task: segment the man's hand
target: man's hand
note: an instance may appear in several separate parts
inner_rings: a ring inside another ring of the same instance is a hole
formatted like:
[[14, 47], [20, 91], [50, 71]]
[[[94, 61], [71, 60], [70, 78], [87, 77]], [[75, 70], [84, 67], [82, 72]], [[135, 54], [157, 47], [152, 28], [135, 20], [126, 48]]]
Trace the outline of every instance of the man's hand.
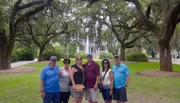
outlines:
[[94, 90], [95, 92], [98, 88], [98, 85], [95, 84], [94, 86]]
[[41, 98], [44, 99], [45, 97], [45, 92], [43, 92], [45, 91], [41, 92]]

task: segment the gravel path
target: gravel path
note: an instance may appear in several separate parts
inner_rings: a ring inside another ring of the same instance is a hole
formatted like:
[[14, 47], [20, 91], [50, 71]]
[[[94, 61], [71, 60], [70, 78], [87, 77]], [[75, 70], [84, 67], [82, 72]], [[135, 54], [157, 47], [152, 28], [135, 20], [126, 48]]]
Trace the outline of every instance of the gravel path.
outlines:
[[[172, 59], [172, 63], [175, 64], [179, 64], [180, 66], [180, 59]], [[151, 62], [159, 62], [159, 60], [148, 60]]]
[[13, 68], [27, 64], [36, 62], [38, 60], [36, 59], [33, 61], [20, 61], [12, 63], [11, 64], [11, 68]]

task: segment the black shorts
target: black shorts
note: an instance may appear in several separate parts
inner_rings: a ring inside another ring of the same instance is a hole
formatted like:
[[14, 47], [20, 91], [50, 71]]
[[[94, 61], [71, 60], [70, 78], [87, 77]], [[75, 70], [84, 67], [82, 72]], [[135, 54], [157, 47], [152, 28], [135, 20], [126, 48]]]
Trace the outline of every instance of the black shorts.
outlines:
[[127, 88], [123, 87], [118, 89], [113, 89], [113, 100], [119, 100], [123, 102], [127, 102], [127, 96], [126, 89]]

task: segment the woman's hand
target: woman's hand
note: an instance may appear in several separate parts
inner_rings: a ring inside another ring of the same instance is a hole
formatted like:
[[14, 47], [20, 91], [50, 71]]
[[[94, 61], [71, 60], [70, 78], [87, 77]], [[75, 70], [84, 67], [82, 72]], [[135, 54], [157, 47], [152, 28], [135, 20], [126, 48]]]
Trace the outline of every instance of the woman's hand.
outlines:
[[113, 90], [111, 88], [109, 94], [111, 97], [113, 94]]
[[73, 88], [74, 91], [76, 89], [76, 85], [74, 83]]

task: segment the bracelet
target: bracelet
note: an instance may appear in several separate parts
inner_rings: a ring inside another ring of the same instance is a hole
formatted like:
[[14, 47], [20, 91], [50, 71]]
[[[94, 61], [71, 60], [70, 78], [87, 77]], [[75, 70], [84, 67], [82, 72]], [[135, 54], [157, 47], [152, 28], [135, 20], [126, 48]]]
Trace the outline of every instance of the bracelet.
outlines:
[[39, 92], [45, 92], [43, 90]]
[[127, 87], [127, 85], [124, 86]]

